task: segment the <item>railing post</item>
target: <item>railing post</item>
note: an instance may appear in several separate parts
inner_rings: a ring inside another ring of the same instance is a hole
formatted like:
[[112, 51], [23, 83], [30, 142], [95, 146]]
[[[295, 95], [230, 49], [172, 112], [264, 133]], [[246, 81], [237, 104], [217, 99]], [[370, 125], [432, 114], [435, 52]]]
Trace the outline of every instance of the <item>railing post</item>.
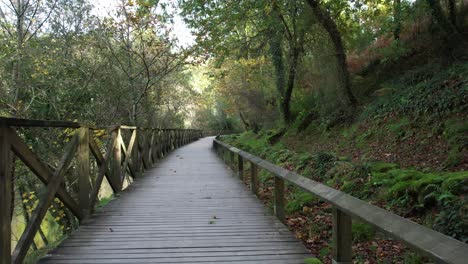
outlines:
[[0, 264], [11, 264], [11, 213], [12, 191], [12, 159], [11, 146], [7, 137], [7, 125], [0, 121], [0, 192], [0, 255]]
[[352, 264], [352, 221], [351, 217], [342, 211], [335, 207], [333, 207], [333, 235], [332, 233], [333, 241], [333, 252], [332, 250], [333, 263], [342, 264]]
[[150, 168], [153, 165], [156, 160], [154, 157], [154, 147], [155, 143], [154, 130], [151, 128], [148, 129], [151, 131], [151, 138], [149, 144], [149, 148], [148, 153], [149, 151], [149, 156]]
[[239, 153], [238, 156], [238, 173], [239, 177], [241, 180], [242, 182], [244, 179], [244, 165], [243, 158]]
[[233, 166], [230, 168], [235, 168], [235, 156], [234, 152], [233, 152], [228, 149], [227, 150], [229, 151], [230, 159], [230, 166]]
[[250, 183], [251, 191], [256, 195], [258, 195], [258, 167], [255, 163], [251, 162], [251, 167], [250, 169], [251, 173]]
[[90, 195], [91, 191], [90, 174], [90, 167], [89, 144], [89, 128], [85, 127], [80, 127], [78, 133], [78, 148], [77, 159], [78, 173], [78, 177], [79, 195], [78, 193], [79, 201], [79, 206], [84, 218], [90, 215]]
[[135, 150], [133, 151], [132, 156], [133, 154], [132, 159], [133, 169], [135, 172], [135, 177], [140, 177], [142, 176], [140, 172], [140, 167], [139, 146], [139, 132], [137, 127], [135, 130], [136, 135], [134, 145]]
[[162, 131], [159, 129], [157, 129], [157, 155], [158, 159], [161, 159], [163, 157], [162, 150], [162, 144], [163, 140], [162, 135]]
[[283, 222], [285, 221], [284, 204], [284, 190], [285, 188], [284, 181], [282, 178], [275, 176], [274, 197], [274, 208], [275, 214], [280, 221]]
[[117, 141], [114, 147], [113, 152], [114, 161], [113, 162], [113, 168], [112, 173], [113, 173], [112, 177], [117, 187], [118, 187], [117, 192], [120, 192], [121, 190], [121, 148], [120, 135], [121, 131], [119, 126], [118, 128], [112, 132], [116, 134], [115, 140]]

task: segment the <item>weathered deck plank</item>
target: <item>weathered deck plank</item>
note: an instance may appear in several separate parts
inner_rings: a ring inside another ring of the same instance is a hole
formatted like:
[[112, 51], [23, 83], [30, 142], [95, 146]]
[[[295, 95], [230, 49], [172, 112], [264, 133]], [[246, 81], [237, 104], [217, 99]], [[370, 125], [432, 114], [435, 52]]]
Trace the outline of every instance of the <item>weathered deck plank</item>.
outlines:
[[246, 187], [241, 183], [215, 154], [211, 149], [212, 138], [205, 138], [176, 150], [146, 173], [144, 177], [136, 180], [130, 188], [88, 220], [58, 248], [43, 259], [39, 263], [225, 263], [304, 263], [304, 259], [310, 257], [309, 253], [284, 225], [280, 223]]

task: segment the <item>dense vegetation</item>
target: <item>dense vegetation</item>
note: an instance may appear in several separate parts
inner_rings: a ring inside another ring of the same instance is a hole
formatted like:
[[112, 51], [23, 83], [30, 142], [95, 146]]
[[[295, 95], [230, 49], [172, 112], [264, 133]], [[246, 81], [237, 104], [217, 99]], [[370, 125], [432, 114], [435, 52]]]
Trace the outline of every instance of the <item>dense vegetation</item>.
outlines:
[[[468, 242], [467, 200], [468, 188], [468, 124], [467, 3], [462, 0], [228, 0], [189, 0], [169, 1], [147, 0], [122, 0], [116, 9], [106, 14], [97, 14], [90, 0], [0, 0], [0, 116], [39, 119], [76, 120], [93, 125], [125, 124], [161, 127], [192, 127], [215, 133], [239, 133], [225, 138], [227, 142], [314, 179], [371, 202], [463, 241]], [[288, 224], [312, 251], [324, 261], [329, 261], [330, 207], [295, 188], [289, 188]], [[355, 223], [357, 261], [416, 262], [420, 259], [395, 242], [385, 239], [365, 225]], [[15, 161], [15, 185], [14, 236], [19, 237], [45, 188], [19, 161]], [[30, 259], [51, 247], [77, 227], [77, 221], [58, 199], [50, 209], [33, 246]], [[58, 162], [63, 146], [73, 132], [59, 129], [19, 129], [19, 133], [52, 169]], [[175, 23], [181, 17], [196, 38], [189, 46], [178, 44]], [[262, 198], [267, 202], [271, 194], [271, 178], [264, 174]], [[72, 174], [65, 177], [71, 193], [77, 188]], [[101, 203], [106, 203], [109, 198], [101, 196]]]
[[[468, 204], [467, 107], [468, 72], [466, 47], [466, 7], [459, 1], [247, 1], [227, 1], [183, 1], [184, 14], [188, 23], [195, 28], [202, 51], [212, 57], [203, 68], [210, 81], [203, 93], [207, 105], [197, 111], [198, 122], [216, 131], [246, 132], [221, 138], [230, 144], [372, 203], [465, 242], [468, 238], [467, 208]], [[330, 207], [310, 195], [289, 185], [287, 224], [314, 254], [329, 263], [331, 222]], [[357, 262], [372, 263], [419, 263], [425, 261], [403, 246], [376, 233], [370, 226], [356, 222], [353, 226]], [[273, 180], [271, 176], [263, 172], [260, 197], [271, 206]]]

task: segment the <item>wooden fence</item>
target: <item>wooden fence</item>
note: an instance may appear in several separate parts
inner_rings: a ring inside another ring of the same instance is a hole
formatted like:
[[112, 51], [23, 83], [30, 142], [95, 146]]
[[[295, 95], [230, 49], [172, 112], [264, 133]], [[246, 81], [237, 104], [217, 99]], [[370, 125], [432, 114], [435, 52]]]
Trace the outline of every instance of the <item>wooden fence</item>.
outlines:
[[248, 161], [251, 165], [250, 185], [253, 192], [257, 195], [258, 187], [258, 169], [262, 168], [274, 175], [274, 212], [281, 221], [285, 220], [284, 202], [285, 194], [285, 181], [299, 187], [308, 192], [333, 205], [333, 225], [332, 234], [333, 246], [332, 255], [334, 263], [352, 263], [352, 218], [358, 219], [369, 224], [378, 230], [397, 240], [402, 242], [414, 250], [438, 263], [446, 263], [461, 264], [468, 263], [468, 245], [462, 242], [411, 221], [347, 194], [280, 167], [260, 158], [215, 139], [213, 148], [224, 157], [227, 151], [229, 158], [228, 162], [234, 163], [236, 154], [238, 158], [238, 174], [243, 181], [244, 162]]
[[[126, 173], [135, 178], [139, 177], [159, 159], [163, 157], [171, 150], [198, 139], [201, 135], [201, 131], [188, 129], [176, 129], [142, 128], [122, 125], [100, 128], [92, 127], [72, 122], [0, 118], [0, 264], [22, 263], [29, 250], [52, 201], [56, 196], [80, 221], [86, 219], [94, 210], [103, 180], [105, 176], [114, 193], [119, 193], [123, 187]], [[11, 243], [12, 237], [11, 226], [12, 196], [14, 171], [13, 166], [14, 156], [23, 162], [47, 188], [33, 212], [24, 231], [12, 253]], [[16, 128], [29, 128], [31, 127], [64, 128], [73, 130], [71, 139], [64, 148], [64, 153], [55, 169], [44, 163], [19, 135]], [[78, 202], [74, 199], [64, 184], [64, 176], [75, 158], [78, 180]], [[99, 145], [94, 135], [96, 130], [105, 131], [111, 138], [107, 148]], [[90, 168], [92, 154], [98, 167], [97, 175], [91, 175]], [[130, 134], [130, 139], [126, 145], [122, 135], [123, 130]]]

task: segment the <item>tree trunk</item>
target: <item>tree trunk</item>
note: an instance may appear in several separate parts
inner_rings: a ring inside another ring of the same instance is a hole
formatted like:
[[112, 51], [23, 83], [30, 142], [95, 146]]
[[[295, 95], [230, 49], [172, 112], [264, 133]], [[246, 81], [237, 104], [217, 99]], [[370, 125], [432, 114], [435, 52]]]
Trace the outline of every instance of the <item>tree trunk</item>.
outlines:
[[[440, 2], [437, 0], [426, 0], [429, 6], [431, 7], [432, 13], [435, 19], [440, 26], [446, 31], [447, 35], [451, 36], [452, 35], [456, 33], [457, 33], [457, 31], [453, 24], [449, 22], [449, 21], [442, 11], [442, 7], [440, 6]], [[455, 9], [455, 4], [453, 1], [454, 0], [450, 1], [449, 2], [449, 7], [453, 4], [453, 9]], [[455, 13], [455, 10], [450, 10], [450, 13], [454, 12]], [[456, 18], [455, 17], [455, 14], [452, 14], [454, 18], [450, 18], [452, 19]], [[452, 2], [452, 4], [450, 4], [450, 2]]]
[[23, 9], [24, 6], [22, 0], [16, 0], [16, 34], [17, 40], [16, 47], [16, 56], [12, 74], [12, 79], [14, 87], [14, 95], [13, 102], [16, 108], [15, 113], [13, 113], [13, 116], [18, 116], [20, 111], [19, 105], [19, 101], [24, 100], [22, 93], [23, 88], [21, 84], [22, 77], [21, 70], [22, 54], [24, 38], [24, 16], [25, 12]]
[[432, 11], [432, 15], [442, 29], [445, 33], [443, 37], [443, 53], [444, 63], [447, 64], [451, 63], [454, 60], [453, 55], [456, 45], [461, 41], [463, 41], [463, 37], [457, 29], [456, 25], [452, 23], [456, 21], [455, 9], [455, 5], [454, 1], [449, 1], [449, 11], [450, 19], [444, 14], [441, 6], [439, 0], [426, 0]]
[[285, 103], [285, 70], [283, 54], [282, 45], [282, 35], [280, 30], [274, 29], [271, 36], [270, 43], [270, 52], [272, 57], [272, 61], [275, 69], [276, 77], [276, 85], [279, 98], [280, 111], [283, 116], [284, 122], [288, 124], [289, 114], [288, 104]]
[[289, 67], [288, 79], [287, 88], [282, 101], [284, 112], [284, 118], [287, 125], [290, 125], [293, 121], [290, 110], [290, 103], [295, 82], [297, 70], [297, 66], [299, 61], [300, 52], [300, 48], [296, 47], [295, 46], [291, 52]]
[[239, 110], [239, 115], [242, 122], [244, 124], [245, 130], [249, 130], [250, 129], [250, 125], [249, 124], [245, 118], [242, 112], [240, 111]]
[[452, 25], [456, 28], [457, 26], [457, 20], [456, 5], [455, 0], [448, 0], [448, 1], [449, 19]]
[[351, 90], [351, 85], [349, 73], [346, 62], [346, 55], [342, 41], [340, 33], [335, 23], [327, 11], [323, 11], [319, 4], [318, 0], [306, 0], [312, 9], [314, 14], [316, 18], [322, 26], [327, 32], [334, 46], [334, 50], [336, 58], [338, 65], [338, 76], [339, 78], [346, 96], [350, 103], [353, 107], [357, 105], [357, 100], [353, 94]]
[[394, 26], [394, 32], [393, 30], [394, 38], [395, 40], [399, 40], [401, 31], [401, 0], [394, 0], [393, 5]]

